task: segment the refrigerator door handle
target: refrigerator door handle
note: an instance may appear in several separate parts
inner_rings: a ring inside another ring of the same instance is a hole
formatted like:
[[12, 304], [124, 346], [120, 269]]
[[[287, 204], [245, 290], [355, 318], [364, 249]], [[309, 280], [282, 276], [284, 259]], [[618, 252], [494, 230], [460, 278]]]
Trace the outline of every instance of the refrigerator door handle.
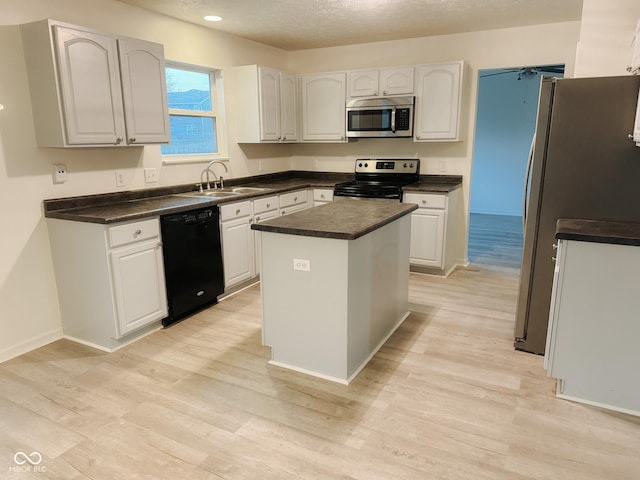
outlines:
[[530, 182], [530, 178], [533, 162], [535, 140], [536, 138], [536, 133], [534, 132], [530, 148], [528, 160], [526, 169], [524, 187], [522, 219], [522, 226], [523, 236], [524, 236], [526, 225], [529, 198]]

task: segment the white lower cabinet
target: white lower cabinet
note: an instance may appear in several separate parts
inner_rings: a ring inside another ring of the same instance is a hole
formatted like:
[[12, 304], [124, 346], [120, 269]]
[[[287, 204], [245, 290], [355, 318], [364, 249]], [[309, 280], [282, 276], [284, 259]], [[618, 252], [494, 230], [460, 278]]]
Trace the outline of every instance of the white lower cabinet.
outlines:
[[280, 215], [282, 216], [309, 208], [309, 196], [307, 190], [299, 190], [291, 192], [279, 195]]
[[107, 226], [99, 224], [53, 219], [47, 219], [50, 238], [64, 333], [67, 338], [109, 351], [127, 343], [136, 336], [136, 332], [143, 334], [150, 328], [160, 328], [160, 322], [167, 314], [167, 305], [159, 221], [158, 217], [150, 219]]
[[326, 189], [314, 188], [313, 191], [313, 206], [317, 206], [328, 203], [333, 201], [333, 189]]
[[[279, 216], [279, 200], [278, 196], [273, 196], [256, 199], [253, 203], [253, 223], [259, 223]], [[261, 274], [261, 252], [260, 231], [254, 231], [254, 243], [255, 265], [255, 270], [256, 274]]]
[[235, 203], [220, 205], [221, 239], [223, 256], [225, 291], [233, 286], [255, 277], [254, 240], [253, 233], [251, 229], [252, 215], [252, 201], [245, 201]]
[[415, 203], [420, 207], [411, 214], [410, 264], [419, 272], [423, 267], [435, 273], [446, 274], [450, 273], [456, 265], [457, 227], [457, 213], [459, 189], [447, 194], [443, 193], [405, 193], [403, 203]]
[[637, 345], [640, 334], [640, 323], [638, 319], [640, 300], [638, 289], [640, 266], [640, 247], [634, 246], [559, 239], [552, 294], [545, 357], [545, 366], [549, 376], [559, 379], [555, 394], [559, 397], [640, 416], [640, 386], [637, 369], [640, 362], [640, 350]]

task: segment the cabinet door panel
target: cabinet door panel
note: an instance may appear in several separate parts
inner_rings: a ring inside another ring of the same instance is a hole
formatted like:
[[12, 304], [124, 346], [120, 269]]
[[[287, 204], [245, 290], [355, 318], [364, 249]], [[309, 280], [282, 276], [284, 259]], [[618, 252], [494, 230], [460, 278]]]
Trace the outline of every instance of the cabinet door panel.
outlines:
[[122, 93], [124, 102], [127, 143], [133, 144], [154, 143], [168, 143], [170, 139], [170, 132], [167, 99], [164, 50], [162, 45], [134, 39], [118, 39], [122, 84]]
[[349, 86], [349, 96], [353, 97], [374, 96], [378, 95], [379, 89], [379, 74], [378, 70], [369, 70], [365, 71], [361, 71], [349, 72], [348, 76]]
[[459, 62], [452, 64], [422, 66], [418, 72], [418, 87], [415, 136], [416, 140], [458, 140], [458, 132], [462, 66]]
[[262, 141], [268, 141], [279, 140], [280, 136], [280, 90], [279, 71], [270, 68], [260, 67], [259, 72], [260, 104], [260, 128]]
[[414, 89], [414, 67], [401, 67], [399, 68], [380, 69], [380, 81], [382, 93], [384, 95], [393, 95], [412, 94]]
[[225, 288], [232, 286], [242, 281], [252, 278], [254, 275], [255, 264], [254, 259], [254, 245], [253, 232], [250, 227], [250, 221], [248, 217], [243, 219], [233, 220], [222, 223], [222, 239]]
[[281, 135], [283, 141], [298, 141], [298, 120], [297, 79], [295, 75], [282, 72], [280, 74], [280, 113]]
[[124, 138], [124, 119], [117, 54], [116, 40], [108, 35], [79, 31], [55, 25], [57, 56], [63, 104], [63, 115], [65, 120], [67, 135], [67, 143], [73, 145], [96, 144], [119, 144]]
[[443, 250], [444, 229], [445, 219], [445, 212], [441, 210], [420, 209], [411, 215], [411, 223], [410, 262], [416, 264], [441, 268], [443, 258], [442, 254]]
[[167, 305], [164, 284], [164, 272], [159, 241], [157, 240], [136, 244], [130, 247], [114, 250], [111, 254], [111, 261], [117, 316], [117, 324], [119, 337], [153, 321], [161, 319], [167, 315]]
[[334, 74], [316, 75], [307, 75], [302, 77], [302, 83], [303, 141], [335, 141], [344, 142], [346, 138], [345, 97], [346, 76], [343, 72]]

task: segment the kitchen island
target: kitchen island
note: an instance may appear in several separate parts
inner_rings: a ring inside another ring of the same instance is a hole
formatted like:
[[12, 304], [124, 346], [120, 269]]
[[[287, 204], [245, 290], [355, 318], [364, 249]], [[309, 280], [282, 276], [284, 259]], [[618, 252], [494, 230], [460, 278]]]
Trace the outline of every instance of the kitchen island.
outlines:
[[259, 231], [262, 251], [261, 280], [262, 284], [263, 344], [272, 348], [272, 359], [269, 363], [345, 384], [349, 384], [408, 315], [408, 299], [410, 214], [418, 205], [391, 201], [362, 201], [346, 199], [253, 225], [252, 229]]

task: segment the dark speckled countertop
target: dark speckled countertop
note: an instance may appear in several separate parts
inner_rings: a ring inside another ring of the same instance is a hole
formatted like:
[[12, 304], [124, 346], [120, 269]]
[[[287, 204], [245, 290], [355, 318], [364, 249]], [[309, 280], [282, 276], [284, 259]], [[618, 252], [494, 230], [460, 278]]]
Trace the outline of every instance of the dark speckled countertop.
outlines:
[[[264, 188], [264, 191], [218, 198], [188, 196], [184, 194], [194, 191], [194, 185], [181, 185], [140, 190], [44, 200], [44, 217], [94, 223], [109, 224], [155, 216], [179, 213], [203, 207], [272, 195], [303, 188], [332, 188], [338, 183], [352, 180], [354, 174], [326, 172], [291, 171], [237, 179], [230, 179], [225, 182], [225, 186], [247, 186]], [[446, 193], [462, 186], [462, 176], [428, 175], [420, 175], [420, 182], [405, 187], [404, 191]]]
[[417, 204], [406, 204], [391, 200], [365, 201], [346, 198], [337, 201], [252, 225], [252, 229], [261, 231], [285, 234], [347, 240], [354, 240], [383, 226], [417, 209]]
[[640, 223], [631, 223], [593, 220], [577, 219], [566, 219], [560, 218], [556, 224], [556, 238], [561, 239], [600, 243], [605, 243], [636, 246], [640, 246]]

